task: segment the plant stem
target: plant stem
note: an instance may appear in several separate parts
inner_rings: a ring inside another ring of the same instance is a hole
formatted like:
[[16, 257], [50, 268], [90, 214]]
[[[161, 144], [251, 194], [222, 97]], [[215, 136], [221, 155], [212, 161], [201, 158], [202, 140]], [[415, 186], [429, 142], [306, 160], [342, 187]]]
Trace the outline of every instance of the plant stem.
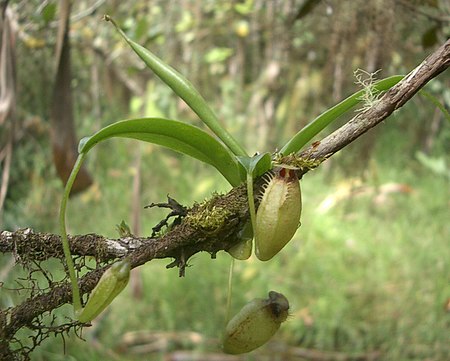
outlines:
[[253, 182], [253, 178], [251, 173], [247, 172], [247, 194], [249, 209], [250, 216], [253, 232], [254, 233], [256, 229], [256, 213], [254, 201]]
[[232, 285], [234, 266], [235, 261], [234, 257], [231, 257], [231, 261], [229, 270], [228, 285], [227, 303], [226, 306], [226, 318], [225, 325], [229, 322], [231, 315], [231, 310], [232, 290]]
[[72, 296], [75, 313], [82, 308], [80, 294], [71, 253], [66, 228], [65, 217], [68, 199], [74, 182], [84, 160], [86, 153], [80, 153], [75, 163], [71, 173], [66, 183], [60, 207], [59, 220], [60, 231], [64, 254], [66, 261], [67, 268], [72, 286]]

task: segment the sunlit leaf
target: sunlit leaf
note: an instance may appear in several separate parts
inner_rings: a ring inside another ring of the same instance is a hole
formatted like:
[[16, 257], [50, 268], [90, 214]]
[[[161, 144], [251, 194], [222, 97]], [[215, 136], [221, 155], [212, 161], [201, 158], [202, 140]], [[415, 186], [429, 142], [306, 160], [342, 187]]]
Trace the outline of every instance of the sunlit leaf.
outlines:
[[204, 131], [194, 126], [179, 121], [160, 118], [140, 118], [120, 121], [110, 125], [102, 129], [89, 138], [84, 138], [80, 141], [79, 150], [80, 153], [87, 153], [95, 144], [112, 137], [120, 137], [136, 139], [164, 146], [181, 153], [185, 154], [212, 165], [234, 186], [240, 184], [239, 169], [236, 161], [234, 157], [225, 146], [213, 137]]

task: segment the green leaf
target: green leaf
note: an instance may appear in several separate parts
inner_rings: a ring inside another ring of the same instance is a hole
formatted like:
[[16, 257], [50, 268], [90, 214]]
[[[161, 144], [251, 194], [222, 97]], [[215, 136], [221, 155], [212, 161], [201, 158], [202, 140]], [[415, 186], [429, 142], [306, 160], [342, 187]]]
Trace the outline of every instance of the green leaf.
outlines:
[[186, 103], [200, 118], [223, 142], [235, 155], [242, 156], [248, 155], [243, 148], [220, 124], [217, 117], [201, 95], [188, 79], [156, 56], [147, 49], [131, 40], [118, 26], [109, 16], [105, 16], [105, 19], [112, 22], [120, 34], [135, 52], [156, 75], [174, 91], [177, 95], [183, 99]]
[[241, 179], [244, 180], [246, 179], [246, 174], [250, 174], [254, 178], [260, 176], [272, 168], [272, 163], [271, 154], [267, 152], [259, 154], [252, 157], [237, 157], [239, 164], [241, 167]]
[[[317, 117], [300, 131], [281, 149], [280, 154], [287, 155], [299, 151], [315, 136], [340, 116], [362, 101], [363, 101], [362, 97], [365, 93], [367, 89], [362, 89], [326, 111]], [[403, 76], [393, 76], [379, 81], [373, 84], [373, 90], [378, 92], [382, 91], [386, 91], [403, 79]]]
[[54, 3], [47, 3], [49, 4], [45, 5], [41, 12], [42, 18], [46, 24], [47, 24], [55, 19], [56, 11], [56, 4]]
[[229, 182], [231, 185], [236, 186], [240, 184], [239, 170], [237, 162], [235, 158], [223, 144], [204, 131], [194, 126], [179, 121], [160, 118], [140, 118], [120, 121], [110, 125], [102, 129], [89, 138], [84, 138], [80, 141], [79, 150], [80, 153], [87, 153], [93, 146], [102, 141], [112, 137], [117, 137], [132, 138], [164, 146], [181, 153], [186, 154], [197, 159], [214, 166]]

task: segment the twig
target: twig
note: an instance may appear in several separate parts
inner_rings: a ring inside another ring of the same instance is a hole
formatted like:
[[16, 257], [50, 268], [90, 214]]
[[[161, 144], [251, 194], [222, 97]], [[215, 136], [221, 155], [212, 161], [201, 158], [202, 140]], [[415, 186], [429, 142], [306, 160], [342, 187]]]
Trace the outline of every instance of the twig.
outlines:
[[387, 92], [371, 107], [358, 115], [321, 141], [315, 143], [300, 154], [304, 157], [313, 160], [322, 160], [328, 158], [389, 117], [393, 112], [401, 107], [409, 100], [428, 82], [447, 69], [450, 64], [450, 40], [446, 40], [448, 41], [429, 56], [417, 67], [412, 71], [401, 81]]

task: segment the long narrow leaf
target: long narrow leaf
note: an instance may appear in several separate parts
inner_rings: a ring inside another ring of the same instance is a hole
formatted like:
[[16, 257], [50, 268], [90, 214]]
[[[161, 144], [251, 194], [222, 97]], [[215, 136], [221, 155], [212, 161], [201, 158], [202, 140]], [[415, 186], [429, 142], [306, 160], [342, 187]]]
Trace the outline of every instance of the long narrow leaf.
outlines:
[[118, 137], [131, 138], [156, 144], [161, 145], [176, 151], [190, 156], [214, 166], [229, 182], [232, 186], [240, 185], [239, 168], [236, 159], [225, 146], [213, 137], [204, 131], [196, 127], [180, 121], [160, 118], [140, 118], [121, 121], [112, 124], [102, 129], [90, 137], [82, 139], [79, 146], [79, 153], [87, 153], [95, 144], [112, 137]]
[[215, 114], [202, 96], [192, 84], [192, 83], [181, 74], [156, 56], [147, 49], [131, 40], [109, 16], [105, 16], [105, 19], [112, 22], [120, 34], [135, 52], [155, 74], [175, 92], [179, 96], [183, 99], [186, 103], [200, 118], [224, 143], [235, 155], [242, 156], [247, 155], [243, 148], [232, 136], [228, 131], [221, 126]]
[[[317, 117], [300, 131], [281, 149], [280, 153], [286, 155], [297, 152], [311, 140], [316, 135], [340, 116], [362, 101], [362, 97], [367, 90], [363, 89], [355, 93]], [[393, 77], [386, 78], [375, 83], [373, 87], [375, 91], [386, 91], [403, 79], [403, 76], [391, 76]]]
[[433, 95], [429, 92], [424, 89], [419, 90], [419, 94], [423, 96], [433, 104], [441, 111], [444, 116], [444, 117], [450, 124], [450, 114], [449, 112], [441, 102]]

